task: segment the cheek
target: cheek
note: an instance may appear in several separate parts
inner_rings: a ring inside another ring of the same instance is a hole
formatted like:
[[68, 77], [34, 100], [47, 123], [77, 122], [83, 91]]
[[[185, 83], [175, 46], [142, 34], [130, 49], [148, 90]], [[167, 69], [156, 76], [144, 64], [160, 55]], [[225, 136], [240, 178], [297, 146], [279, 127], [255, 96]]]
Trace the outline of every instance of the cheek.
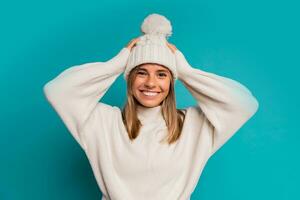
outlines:
[[170, 85], [170, 81], [162, 81], [164, 82], [160, 82], [162, 83], [160, 84], [162, 89], [167, 92], [168, 90], [169, 92]]
[[138, 89], [143, 83], [143, 81], [139, 79], [138, 80], [137, 77], [133, 83], [133, 89]]

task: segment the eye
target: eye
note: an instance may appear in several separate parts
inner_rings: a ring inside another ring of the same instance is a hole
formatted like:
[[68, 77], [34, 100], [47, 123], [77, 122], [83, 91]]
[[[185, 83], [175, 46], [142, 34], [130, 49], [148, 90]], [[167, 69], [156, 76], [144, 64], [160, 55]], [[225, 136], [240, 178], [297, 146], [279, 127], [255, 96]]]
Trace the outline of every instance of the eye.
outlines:
[[168, 75], [164, 73], [159, 73], [159, 76], [162, 77], [166, 77]]
[[146, 75], [146, 73], [142, 71], [138, 71], [137, 74], [142, 75]]

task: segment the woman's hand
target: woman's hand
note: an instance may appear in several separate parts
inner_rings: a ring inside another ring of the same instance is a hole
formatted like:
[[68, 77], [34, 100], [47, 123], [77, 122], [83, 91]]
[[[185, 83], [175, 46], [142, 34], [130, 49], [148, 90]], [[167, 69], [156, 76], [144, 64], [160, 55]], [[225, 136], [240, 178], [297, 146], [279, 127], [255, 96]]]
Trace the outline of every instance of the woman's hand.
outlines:
[[170, 48], [173, 53], [175, 53], [176, 49], [177, 50], [176, 46], [172, 44], [167, 41], [166, 43], [169, 48]]
[[140, 39], [141, 38], [135, 38], [133, 39], [128, 43], [126, 47], [131, 51], [131, 50]]
[[176, 64], [176, 68], [178, 75], [178, 79], [181, 80], [182, 80], [186, 73], [187, 74], [192, 73], [191, 70], [192, 69], [193, 69], [185, 58], [185, 56], [178, 50], [176, 46], [172, 44], [167, 42], [167, 45], [171, 50], [174, 54], [177, 50], [178, 52], [177, 56], [175, 53]]

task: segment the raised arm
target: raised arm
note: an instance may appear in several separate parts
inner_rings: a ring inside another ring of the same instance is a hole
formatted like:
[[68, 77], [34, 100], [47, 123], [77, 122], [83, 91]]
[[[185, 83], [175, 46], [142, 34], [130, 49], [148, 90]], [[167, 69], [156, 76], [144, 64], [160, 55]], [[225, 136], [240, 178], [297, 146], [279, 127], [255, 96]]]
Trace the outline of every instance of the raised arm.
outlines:
[[211, 155], [215, 153], [227, 140], [231, 138], [238, 129], [257, 112], [259, 104], [257, 100], [247, 88], [238, 82], [231, 79], [197, 69], [191, 67], [185, 58], [182, 52], [177, 49], [175, 52], [178, 74], [178, 79], [180, 80], [196, 99], [204, 115], [212, 126], [212, 136]]
[[47, 99], [66, 125], [68, 129], [83, 149], [86, 149], [85, 144], [80, 134], [80, 130], [91, 115], [97, 104], [105, 110], [110, 109], [111, 106], [98, 102], [104, 95], [115, 80], [125, 69], [127, 60], [131, 50], [125, 47], [115, 56], [106, 62], [94, 62], [73, 66], [65, 70], [52, 80], [45, 84], [43, 88], [44, 93]]

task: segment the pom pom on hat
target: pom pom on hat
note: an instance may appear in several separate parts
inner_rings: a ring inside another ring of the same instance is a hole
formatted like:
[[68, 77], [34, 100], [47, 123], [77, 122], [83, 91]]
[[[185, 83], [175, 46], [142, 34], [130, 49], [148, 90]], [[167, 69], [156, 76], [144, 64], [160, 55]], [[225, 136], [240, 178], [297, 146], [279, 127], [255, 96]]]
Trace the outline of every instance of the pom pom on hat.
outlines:
[[172, 27], [170, 21], [165, 17], [158, 14], [154, 13], [147, 16], [143, 21], [141, 27], [141, 31], [145, 34], [141, 36], [140, 35], [140, 39], [132, 49], [125, 69], [124, 76], [125, 80], [127, 81], [128, 76], [131, 70], [135, 67], [141, 64], [148, 63], [154, 63], [162, 65], [166, 67], [171, 71], [173, 75], [173, 79], [177, 80], [177, 76], [175, 56], [166, 44], [168, 37], [172, 35]]
[[157, 14], [153, 13], [155, 14], [151, 14], [145, 18], [143, 22], [141, 27], [141, 31], [145, 34], [161, 34], [165, 36], [166, 37], [168, 37], [172, 35], [172, 27], [170, 21], [165, 17], [161, 15]]

